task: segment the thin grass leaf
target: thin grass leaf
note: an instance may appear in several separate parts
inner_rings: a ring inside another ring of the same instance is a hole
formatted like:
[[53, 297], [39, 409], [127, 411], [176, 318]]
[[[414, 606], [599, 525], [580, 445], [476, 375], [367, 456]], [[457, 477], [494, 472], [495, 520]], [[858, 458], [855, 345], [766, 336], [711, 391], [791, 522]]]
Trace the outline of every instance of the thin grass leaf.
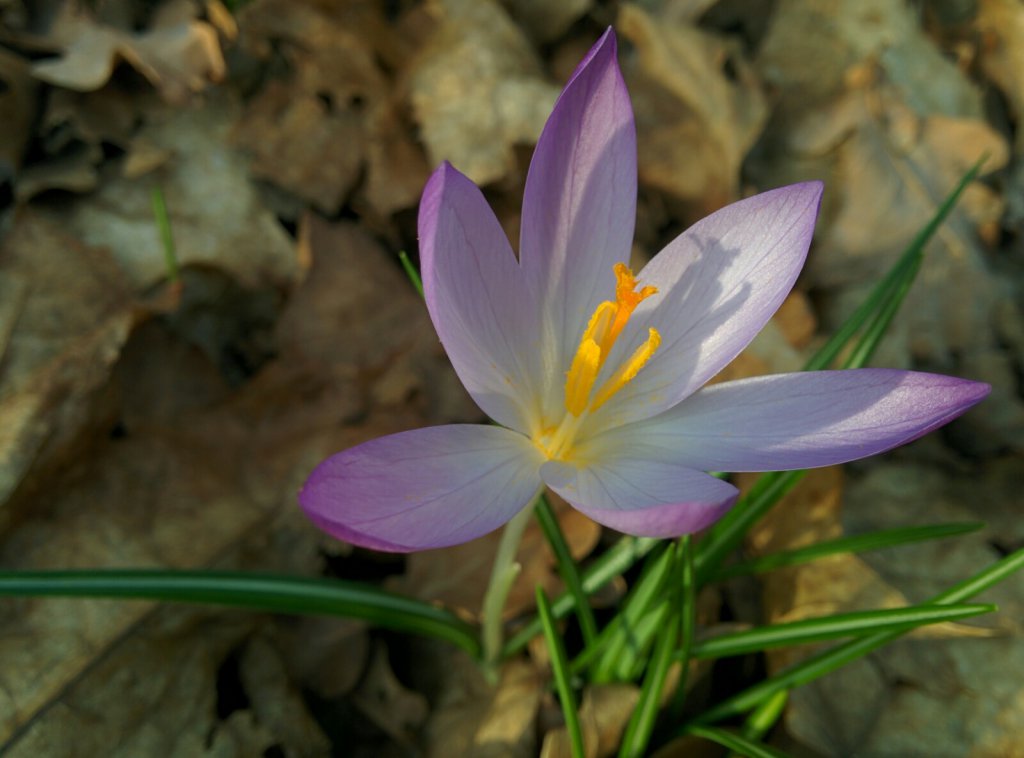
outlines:
[[637, 680], [642, 674], [647, 664], [647, 655], [657, 638], [659, 631], [664, 629], [664, 625], [674, 612], [673, 603], [668, 600], [664, 600], [639, 619], [632, 631], [629, 644], [614, 664], [613, 681], [630, 682]]
[[640, 692], [638, 703], [626, 728], [619, 751], [620, 758], [636, 758], [645, 754], [657, 719], [663, 691], [669, 669], [672, 664], [678, 640], [681, 619], [679, 614], [671, 614], [669, 622], [658, 637]]
[[[805, 365], [804, 370], [817, 370], [828, 367], [846, 347], [859, 330], [863, 332], [842, 364], [843, 369], [862, 367], [873, 353], [913, 282], [923, 257], [924, 247], [952, 209], [960, 195], [977, 174], [985, 158], [968, 171], [925, 226], [920, 231], [890, 271], [836, 333]], [[699, 581], [703, 585], [741, 541], [746, 532], [766, 514], [780, 497], [804, 475], [801, 471], [766, 473], [757, 480], [750, 495], [744, 498], [711, 528], [699, 547], [697, 567]]]
[[750, 740], [759, 741], [771, 730], [782, 716], [789, 699], [789, 694], [787, 690], [782, 690], [762, 702], [750, 715], [744, 723], [741, 731], [742, 736]]
[[574, 609], [579, 622], [585, 647], [593, 644], [597, 636], [597, 624], [590, 604], [584, 592], [581, 577], [553, 510], [543, 494], [538, 500], [535, 513], [542, 529], [555, 556], [559, 572], [574, 603]]
[[407, 253], [403, 250], [398, 253], [399, 259], [404, 271], [414, 287], [421, 297], [424, 295], [422, 280], [420, 275], [411, 261]]
[[710, 529], [698, 546], [694, 563], [698, 586], [704, 586], [729, 554], [738, 547], [746, 533], [787, 493], [802, 479], [806, 470], [793, 471], [764, 474], [757, 479], [752, 487], [726, 515]]
[[830, 540], [792, 550], [782, 551], [721, 568], [711, 577], [711, 581], [719, 581], [745, 575], [762, 573], [781, 568], [796, 566], [837, 554], [856, 554], [919, 542], [962, 535], [983, 529], [984, 524], [979, 521], [895, 528]]
[[838, 614], [761, 627], [705, 640], [696, 644], [691, 651], [694, 658], [718, 658], [745, 654], [773, 648], [803, 644], [888, 631], [903, 631], [929, 624], [958, 620], [996, 611], [996, 606], [989, 604], [958, 604], [954, 605], [921, 605], [902, 608], [864, 611]]
[[876, 286], [869, 295], [832, 336], [805, 365], [804, 370], [819, 370], [831, 365], [858, 331], [865, 326], [885, 301], [891, 301], [893, 292], [908, 280], [907, 273], [922, 256], [925, 246], [951, 212], [965, 189], [977, 176], [988, 156], [984, 156], [969, 169], [939, 207], [936, 212], [910, 243], [897, 262]]
[[475, 629], [449, 612], [431, 605], [356, 582], [245, 572], [130, 569], [109, 570], [0, 571], [0, 596], [50, 596], [136, 599], [233, 606], [278, 613], [338, 616], [362, 619], [389, 629], [420, 634], [450, 642], [479, 657], [480, 643]]
[[747, 758], [787, 758], [787, 754], [775, 749], [732, 732], [718, 728], [698, 725], [694, 724], [686, 728], [685, 732], [714, 742]]
[[[584, 593], [588, 595], [600, 589], [617, 576], [625, 572], [657, 546], [662, 541], [654, 538], [640, 538], [628, 536], [622, 538], [584, 571], [582, 579]], [[534, 618], [515, 634], [507, 640], [502, 653], [503, 657], [510, 657], [520, 651], [542, 630], [539, 618]], [[554, 617], [559, 620], [572, 612], [575, 602], [571, 593], [565, 592], [552, 602], [551, 609]]]
[[680, 538], [680, 620], [679, 658], [681, 662], [681, 669], [670, 711], [677, 720], [681, 716], [685, 705], [687, 679], [689, 672], [692, 647], [694, 643], [696, 631], [696, 581], [693, 560], [694, 553], [691, 534]]
[[639, 580], [613, 621], [615, 627], [592, 669], [591, 680], [596, 683], [615, 681], [615, 673], [622, 658], [627, 656], [633, 660], [642, 653], [641, 642], [637, 637], [637, 627], [642, 618], [654, 609], [672, 572], [677, 551], [675, 544], [669, 544], [664, 550], [649, 557]]
[[[904, 629], [867, 635], [839, 645], [817, 654], [725, 700], [697, 717], [693, 722], [705, 724], [738, 715], [751, 709], [781, 690], [787, 690], [814, 680], [851, 662], [896, 639], [912, 629]], [[993, 564], [974, 576], [933, 597], [928, 603], [932, 605], [950, 605], [960, 603], [989, 588], [1024, 567], [1024, 549], [1020, 549]]]
[[536, 588], [536, 596], [538, 612], [551, 660], [551, 664], [556, 686], [559, 696], [569, 738], [571, 751], [573, 758], [585, 758], [583, 738], [574, 695], [572, 689], [566, 653], [562, 640], [556, 628], [551, 606], [543, 589], [539, 584]]
[[151, 205], [158, 230], [160, 235], [168, 281], [173, 284], [179, 282], [180, 274], [175, 245], [168, 213], [163, 193], [158, 187], [154, 187], [151, 192]]

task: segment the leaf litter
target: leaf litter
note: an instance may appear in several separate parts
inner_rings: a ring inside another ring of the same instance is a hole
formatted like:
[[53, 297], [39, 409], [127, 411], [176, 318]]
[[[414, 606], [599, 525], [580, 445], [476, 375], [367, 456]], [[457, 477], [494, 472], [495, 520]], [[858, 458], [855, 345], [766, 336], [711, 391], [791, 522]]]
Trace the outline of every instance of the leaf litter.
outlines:
[[[418, 298], [397, 267], [396, 250], [415, 252], [414, 209], [430, 167], [447, 158], [484, 186], [514, 238], [526, 159], [572, 61], [609, 22], [623, 37], [622, 61], [637, 111], [640, 150], [639, 260], [704, 213], [746, 194], [797, 179], [824, 178], [828, 191], [808, 271], [769, 327], [727, 371], [730, 378], [793, 368], [860, 298], [966, 168], [987, 151], [986, 171], [931, 246], [919, 281], [881, 350], [879, 364], [923, 367], [992, 382], [993, 398], [943, 435], [849, 472], [819, 471], [752, 535], [746, 550], [759, 553], [869, 529], [942, 520], [987, 519], [990, 529], [966, 540], [826, 560], [729, 586], [703, 602], [702, 623], [712, 629], [724, 609], [746, 625], [919, 600], [1022, 543], [1014, 482], [1024, 448], [1024, 336], [1019, 268], [1024, 199], [1019, 52], [1024, 18], [1015, 2], [985, 0], [955, 14], [892, 3], [792, 0], [756, 7], [730, 1], [538, 4], [527, 0], [382, 3], [254, 0], [232, 14], [216, 2], [51, 3], [51, 14], [29, 14], [20, 2], [0, 4], [0, 100], [5, 114], [0, 162], [0, 561], [5, 568], [151, 566], [240, 568], [363, 578], [476, 616], [489, 567], [491, 540], [394, 561], [329, 542], [304, 523], [293, 491], [316, 460], [383, 432], [480, 417], [449, 367]], [[0, 744], [11, 756], [95, 752], [116, 755], [324, 754], [343, 749], [354, 755], [565, 755], [566, 743], [540, 649], [507, 665], [493, 690], [460, 651], [351, 623], [123, 601], [0, 600]], [[998, 618], [932, 630], [926, 644], [913, 637], [794, 693], [775, 744], [825, 755], [884, 752], [1011, 755], [1024, 719], [1008, 664], [1022, 655], [1019, 581], [992, 591], [1005, 613]], [[603, 684], [582, 693], [583, 728], [594, 756], [612, 753], [637, 696], [632, 686]], [[530, 532], [519, 555], [523, 570], [506, 611], [510, 619], [529, 610], [534, 582], [558, 592], [557, 574], [540, 533]], [[172, 291], [149, 197], [154, 188], [166, 196], [183, 283]], [[558, 511], [574, 555], [584, 561], [604, 545], [599, 529], [570, 510]], [[695, 670], [690, 699], [710, 697], [720, 665]], [[769, 671], [794, 660], [800, 650], [768, 654]]]

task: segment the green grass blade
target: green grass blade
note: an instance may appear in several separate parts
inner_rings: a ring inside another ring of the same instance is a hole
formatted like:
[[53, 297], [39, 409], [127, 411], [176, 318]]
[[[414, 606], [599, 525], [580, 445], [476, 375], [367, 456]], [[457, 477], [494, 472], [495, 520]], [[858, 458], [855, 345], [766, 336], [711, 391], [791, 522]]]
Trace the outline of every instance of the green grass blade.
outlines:
[[553, 510], [543, 494], [539, 499], [535, 510], [535, 514], [555, 556], [559, 572], [573, 600], [575, 613], [579, 621], [585, 647], [593, 644], [597, 636], [597, 626], [593, 611], [585, 593], [579, 572]]
[[745, 654], [772, 648], [810, 643], [888, 631], [900, 631], [938, 622], [954, 621], [977, 615], [994, 612], [996, 607], [989, 604], [954, 604], [950, 605], [923, 605], [900, 608], [853, 612], [808, 619], [762, 627], [704, 640], [693, 647], [692, 654], [694, 658], [717, 658]]
[[570, 743], [572, 758], [585, 758], [583, 738], [574, 695], [572, 690], [565, 649], [561, 637], [556, 629], [552, 609], [543, 588], [538, 585], [535, 589], [539, 616], [550, 656], [552, 669], [563, 712]]
[[868, 323], [884, 301], [892, 301], [894, 291], [908, 280], [908, 272], [923, 255], [924, 247], [949, 215], [965, 189], [977, 176], [986, 158], [984, 157], [967, 171], [960, 181], [944, 200], [930, 220], [917, 234], [885, 277], [875, 286], [870, 294], [833, 335], [815, 354], [806, 365], [804, 370], [819, 370], [830, 366], [857, 332]]
[[[904, 629], [863, 636], [821, 652], [731, 697], [697, 717], [696, 722], [707, 723], [738, 715], [749, 710], [781, 690], [785, 690], [810, 682], [851, 662], [896, 639], [911, 629]], [[1024, 566], [1024, 549], [1020, 549], [993, 564], [974, 576], [933, 597], [928, 604], [937, 605], [949, 605], [963, 602], [1003, 580]]]
[[102, 570], [0, 571], [0, 596], [49, 596], [138, 599], [232, 606], [279, 613], [339, 616], [363, 619], [377, 625], [400, 631], [420, 634], [452, 642], [476, 657], [480, 654], [480, 643], [475, 629], [449, 612], [425, 603], [383, 591], [372, 586], [354, 582], [282, 575], [219, 571], [189, 571], [137, 569], [110, 569]]
[[[626, 536], [622, 538], [585, 570], [582, 579], [584, 592], [589, 595], [597, 591], [613, 579], [626, 571], [663, 541], [657, 539]], [[530, 640], [542, 632], [542, 628], [539, 618], [535, 618], [507, 640], [503, 649], [503, 657], [510, 657], [526, 647]], [[575, 604], [573, 596], [566, 591], [551, 603], [551, 609], [555, 619], [562, 619], [572, 611]]]
[[759, 741], [771, 730], [782, 716], [789, 699], [789, 694], [787, 690], [781, 690], [762, 702], [749, 716], [742, 727], [742, 735], [747, 739]]
[[679, 630], [681, 617], [679, 613], [673, 613], [657, 639], [650, 663], [642, 684], [638, 703], [626, 728], [620, 748], [619, 754], [620, 758], [636, 758], [645, 754], [657, 719], [663, 690], [678, 642]]
[[712, 582], [804, 564], [822, 558], [838, 554], [856, 554], [924, 541], [958, 536], [980, 530], [985, 525], [980, 522], [966, 522], [895, 528], [830, 540], [792, 550], [778, 552], [722, 568], [711, 577]]
[[728, 555], [741, 543], [744, 536], [772, 507], [802, 479], [806, 472], [800, 470], [765, 474], [759, 477], [748, 493], [718, 522], [711, 528], [697, 547], [694, 564], [698, 586], [704, 586]]
[[680, 609], [680, 630], [679, 657], [681, 668], [670, 711], [677, 720], [681, 716], [685, 705], [687, 683], [692, 649], [696, 635], [696, 580], [693, 561], [694, 554], [692, 536], [686, 535], [680, 539]]
[[785, 753], [724, 729], [693, 724], [685, 729], [685, 733], [694, 735], [716, 743], [747, 758], [787, 758]]
[[615, 627], [592, 669], [591, 680], [596, 683], [613, 681], [621, 659], [627, 656], [635, 657], [642, 654], [642, 641], [637, 638], [637, 628], [642, 618], [655, 608], [672, 573], [677, 550], [675, 544], [669, 544], [664, 550], [649, 557], [642, 575], [615, 618]]
[[179, 282], [180, 274], [173, 235], [164, 196], [162, 192], [158, 187], [154, 187], [151, 192], [151, 206], [160, 236], [164, 257], [165, 266], [169, 283]]
[[399, 260], [405, 273], [414, 287], [421, 297], [424, 295], [422, 280], [420, 275], [411, 261], [407, 253], [403, 250], [398, 253]]

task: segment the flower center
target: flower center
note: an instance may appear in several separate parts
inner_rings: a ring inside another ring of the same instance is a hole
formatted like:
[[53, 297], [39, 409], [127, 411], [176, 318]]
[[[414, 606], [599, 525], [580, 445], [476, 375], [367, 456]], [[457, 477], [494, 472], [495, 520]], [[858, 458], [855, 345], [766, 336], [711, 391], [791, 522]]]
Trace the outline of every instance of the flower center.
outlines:
[[598, 409], [635, 377], [658, 349], [661, 339], [659, 332], [650, 327], [648, 339], [595, 391], [594, 385], [616, 341], [638, 304], [658, 291], [654, 286], [645, 286], [637, 292], [637, 282], [631, 270], [624, 263], [618, 263], [613, 267], [616, 278], [615, 301], [604, 301], [596, 308], [583, 334], [567, 375], [565, 386], [565, 406], [567, 413], [557, 428], [546, 430], [537, 443], [550, 458], [560, 458], [568, 451], [586, 413]]

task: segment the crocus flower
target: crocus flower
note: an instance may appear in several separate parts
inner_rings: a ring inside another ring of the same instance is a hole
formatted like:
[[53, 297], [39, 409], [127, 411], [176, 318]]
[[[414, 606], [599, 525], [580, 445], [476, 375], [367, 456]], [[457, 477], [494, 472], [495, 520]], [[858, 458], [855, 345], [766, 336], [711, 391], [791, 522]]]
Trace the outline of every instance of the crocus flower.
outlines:
[[665, 537], [695, 532], [717, 520], [737, 499], [736, 487], [705, 472], [782, 470], [826, 466], [869, 456], [908, 442], [956, 417], [989, 393], [988, 385], [932, 374], [882, 369], [808, 372], [768, 376], [703, 386], [747, 345], [781, 304], [801, 270], [812, 236], [823, 186], [817, 182], [792, 185], [739, 201], [705, 218], [675, 239], [635, 276], [628, 267], [637, 193], [636, 137], [630, 100], [616, 60], [616, 38], [609, 29], [581, 62], [554, 107], [533, 154], [525, 188], [518, 259], [480, 190], [447, 162], [435, 171], [425, 187], [419, 213], [420, 256], [427, 309], [457, 374], [477, 405], [499, 425], [460, 424], [418, 429], [375, 439], [330, 457], [317, 467], [300, 492], [300, 503], [314, 523], [339, 539], [382, 551], [411, 551], [463, 543], [498, 528], [534, 500], [545, 486], [603, 525], [635, 535]]

